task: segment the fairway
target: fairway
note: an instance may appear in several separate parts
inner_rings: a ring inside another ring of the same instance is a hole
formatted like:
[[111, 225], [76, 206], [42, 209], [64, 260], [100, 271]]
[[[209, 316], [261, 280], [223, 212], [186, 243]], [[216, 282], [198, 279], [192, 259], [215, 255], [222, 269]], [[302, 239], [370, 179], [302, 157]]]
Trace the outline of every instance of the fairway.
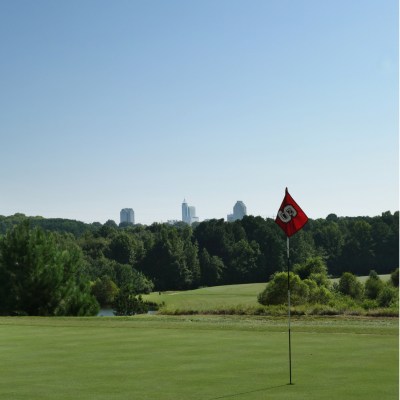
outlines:
[[287, 337], [285, 320], [259, 317], [183, 317], [141, 316], [129, 318], [0, 318], [0, 398], [9, 400], [20, 399], [126, 399], [191, 400], [236, 399], [248, 400], [275, 399], [398, 399], [398, 319], [335, 318], [294, 319], [293, 324], [293, 386], [288, 385]]
[[266, 283], [254, 283], [250, 284], [230, 285], [209, 287], [192, 290], [183, 291], [165, 292], [160, 293], [156, 292], [142, 296], [146, 300], [156, 302], [160, 304], [164, 303], [163, 311], [166, 312], [173, 310], [188, 310], [201, 313], [210, 310], [223, 310], [239, 306], [243, 307], [250, 306], [254, 307], [258, 305], [257, 296], [265, 287]]

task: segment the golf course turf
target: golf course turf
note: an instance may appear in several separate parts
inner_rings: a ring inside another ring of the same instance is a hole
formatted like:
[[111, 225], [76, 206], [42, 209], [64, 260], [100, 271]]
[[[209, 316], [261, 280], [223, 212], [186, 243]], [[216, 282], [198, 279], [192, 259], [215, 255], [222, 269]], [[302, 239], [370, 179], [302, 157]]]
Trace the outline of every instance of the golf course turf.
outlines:
[[293, 385], [289, 385], [288, 366], [287, 331], [286, 320], [277, 318], [225, 316], [204, 316], [186, 317], [154, 315], [118, 318], [58, 318], [0, 317], [0, 398], [8, 400], [21, 399], [37, 400], [48, 399], [156, 399], [160, 400], [267, 399], [398, 399], [398, 319], [309, 317], [293, 319], [292, 328]]

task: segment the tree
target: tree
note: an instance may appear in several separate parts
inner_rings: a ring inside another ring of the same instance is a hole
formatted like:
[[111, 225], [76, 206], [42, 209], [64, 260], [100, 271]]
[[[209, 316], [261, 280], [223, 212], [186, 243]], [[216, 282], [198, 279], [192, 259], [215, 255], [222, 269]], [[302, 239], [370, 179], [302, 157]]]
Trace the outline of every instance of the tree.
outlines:
[[201, 282], [202, 285], [208, 286], [212, 286], [217, 284], [221, 281], [225, 267], [222, 260], [217, 256], [211, 256], [205, 248], [201, 251], [200, 256]]
[[399, 268], [396, 269], [396, 270], [391, 273], [391, 281], [394, 287], [399, 287]]
[[339, 282], [338, 287], [339, 292], [345, 295], [347, 295], [355, 299], [361, 299], [363, 293], [362, 288], [362, 284], [358, 281], [356, 276], [350, 272], [346, 272], [341, 275]]
[[134, 240], [131, 235], [130, 235], [125, 232], [120, 232], [113, 237], [109, 245], [109, 250], [107, 256], [112, 259], [122, 264], [129, 264], [133, 265], [135, 261], [135, 250], [136, 244]]
[[327, 269], [326, 265], [324, 261], [319, 255], [315, 257], [311, 257], [307, 259], [304, 263], [298, 264], [293, 265], [293, 272], [299, 275], [301, 279], [305, 279], [310, 278], [311, 275], [321, 274], [327, 276]]
[[154, 285], [152, 281], [145, 276], [142, 272], [138, 271], [130, 266], [130, 265], [113, 262], [115, 275], [116, 276], [115, 281], [120, 288], [123, 287], [129, 288], [130, 292], [134, 294], [145, 294], [149, 293], [154, 289]]
[[114, 301], [113, 306], [114, 311], [115, 315], [120, 316], [131, 316], [137, 314], [142, 314], [148, 312], [149, 307], [143, 300], [141, 296], [137, 296], [130, 292], [129, 288], [123, 287], [119, 292]]
[[258, 243], [261, 254], [260, 257], [260, 266], [263, 271], [263, 279], [271, 275], [275, 272], [283, 270], [286, 264], [285, 251], [286, 247], [286, 243], [283, 237], [281, 230], [275, 222], [271, 219], [266, 220], [260, 217], [246, 216], [241, 220], [239, 221], [245, 230], [248, 241], [254, 241]]
[[349, 235], [343, 247], [340, 262], [346, 270], [350, 270], [359, 275], [366, 275], [372, 267], [374, 258], [372, 235], [372, 229], [370, 224], [366, 220], [358, 219], [350, 224], [349, 229]]
[[389, 283], [390, 284], [386, 283], [383, 287], [378, 296], [377, 300], [380, 307], [389, 307], [394, 306], [398, 308], [399, 296], [399, 291]]
[[232, 229], [227, 227], [228, 224], [222, 219], [219, 220], [213, 219], [212, 220], [201, 222], [194, 231], [194, 237], [198, 244], [200, 249], [206, 248], [210, 255], [215, 255], [221, 258], [225, 265], [227, 265], [232, 251], [231, 247], [234, 241]]
[[118, 226], [114, 220], [110, 220], [110, 219], [106, 221], [104, 225], [105, 226], [106, 226], [116, 229], [118, 228]]
[[306, 261], [310, 257], [318, 255], [316, 249], [313, 237], [310, 231], [310, 224], [307, 224], [305, 228], [298, 232], [290, 238], [290, 258], [293, 263], [302, 263]]
[[119, 290], [116, 284], [113, 282], [109, 276], [103, 276], [97, 279], [93, 284], [91, 288], [91, 292], [96, 298], [101, 307], [107, 307], [112, 305], [117, 295]]
[[321, 252], [325, 255], [327, 259], [328, 267], [334, 272], [337, 261], [341, 254], [344, 243], [344, 239], [342, 231], [340, 229], [338, 224], [334, 222], [330, 219], [331, 222], [325, 223], [314, 233], [314, 238], [316, 246], [319, 247]]
[[338, 220], [338, 216], [336, 214], [333, 213], [329, 214], [326, 218], [326, 220], [332, 222], [336, 222]]
[[249, 243], [246, 239], [241, 239], [232, 246], [232, 259], [230, 267], [230, 281], [233, 283], [241, 283], [256, 282], [265, 280], [265, 272], [260, 267], [260, 259], [261, 253], [258, 244], [254, 241]]
[[98, 311], [98, 304], [95, 299], [90, 293], [89, 282], [83, 273], [84, 265], [82, 252], [71, 238], [52, 233], [45, 233], [41, 228], [30, 229], [29, 222], [25, 221], [7, 233], [0, 241], [0, 315], [95, 315]]
[[374, 270], [371, 270], [368, 278], [365, 283], [365, 296], [369, 299], [373, 300], [377, 299], [384, 285], [382, 281]]
[[181, 290], [195, 287], [199, 284], [200, 276], [200, 268], [197, 251], [198, 253], [197, 245], [191, 242], [191, 230], [179, 229], [175, 227], [166, 225], [153, 225], [155, 240], [153, 247], [147, 250], [145, 257], [139, 265], [140, 270], [154, 282], [156, 290]]
[[[263, 292], [259, 293], [258, 300], [259, 304], [267, 305], [288, 304], [287, 272], [279, 272], [274, 274], [273, 278], [267, 285]], [[309, 294], [309, 289], [306, 283], [301, 280], [300, 277], [292, 272], [290, 272], [289, 276], [291, 299], [291, 305], [298, 305], [306, 302]]]

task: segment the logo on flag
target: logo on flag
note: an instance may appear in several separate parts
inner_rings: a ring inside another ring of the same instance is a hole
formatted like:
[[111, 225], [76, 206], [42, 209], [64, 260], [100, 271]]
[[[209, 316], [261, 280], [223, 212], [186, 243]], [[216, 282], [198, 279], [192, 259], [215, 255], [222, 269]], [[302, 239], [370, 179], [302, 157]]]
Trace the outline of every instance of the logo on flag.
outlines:
[[280, 207], [275, 221], [281, 228], [285, 233], [288, 238], [293, 235], [305, 225], [308, 220], [307, 216], [290, 195], [286, 187], [285, 196], [282, 203]]

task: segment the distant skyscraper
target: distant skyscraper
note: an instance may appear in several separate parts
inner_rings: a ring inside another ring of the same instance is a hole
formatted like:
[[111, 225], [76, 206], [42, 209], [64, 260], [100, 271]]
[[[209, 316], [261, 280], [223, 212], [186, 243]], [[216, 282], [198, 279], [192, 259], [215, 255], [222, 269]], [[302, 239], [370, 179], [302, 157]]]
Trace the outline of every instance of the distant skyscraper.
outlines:
[[184, 199], [182, 205], [182, 221], [188, 224], [190, 224], [189, 212], [189, 208], [187, 203], [186, 200], [187, 199]]
[[242, 201], [237, 201], [233, 208], [233, 214], [228, 214], [227, 216], [227, 220], [228, 222], [232, 222], [236, 220], [241, 220], [246, 214], [247, 216], [247, 209], [245, 205]]
[[185, 199], [184, 198], [182, 205], [182, 221], [190, 225], [194, 222], [198, 222], [200, 220], [199, 219], [196, 215], [196, 210], [194, 206], [188, 206], [188, 205]]
[[120, 223], [128, 223], [135, 224], [134, 210], [131, 208], [125, 208], [120, 211]]

